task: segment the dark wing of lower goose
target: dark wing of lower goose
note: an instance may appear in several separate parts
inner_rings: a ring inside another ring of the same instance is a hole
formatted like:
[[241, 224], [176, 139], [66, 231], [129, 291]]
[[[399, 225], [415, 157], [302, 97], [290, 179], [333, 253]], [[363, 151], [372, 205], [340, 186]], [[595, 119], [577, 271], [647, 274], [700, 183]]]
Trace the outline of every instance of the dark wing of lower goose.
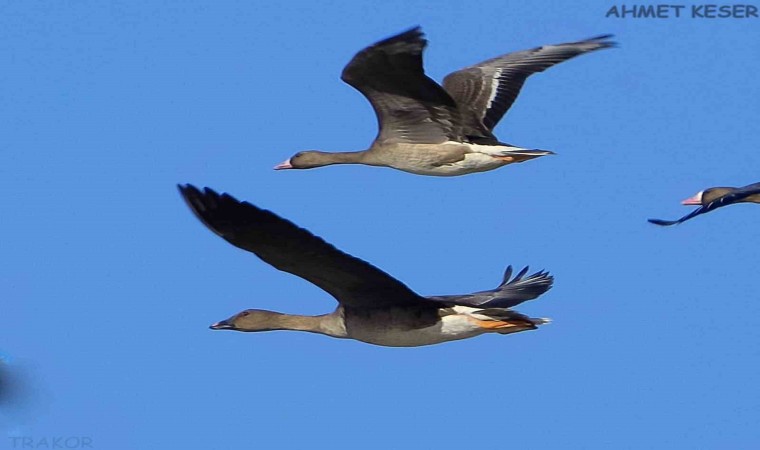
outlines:
[[341, 79], [360, 91], [371, 103], [377, 115], [379, 130], [377, 141], [385, 143], [439, 143], [458, 138], [461, 134], [459, 114], [454, 101], [442, 87], [425, 75], [422, 63], [422, 53], [427, 43], [418, 27], [376, 43], [356, 54], [343, 71]]
[[7, 406], [15, 397], [16, 388], [13, 379], [13, 375], [5, 364], [1, 358], [0, 361], [0, 406]]
[[712, 211], [718, 208], [732, 204], [747, 198], [747, 197], [760, 194], [760, 183], [755, 183], [735, 190], [730, 193], [716, 199], [705, 205], [703, 205], [677, 220], [647, 219], [650, 223], [661, 226], [670, 226], [679, 224], [699, 215]]
[[535, 299], [550, 289], [553, 283], [553, 278], [548, 272], [540, 271], [526, 277], [529, 268], [527, 266], [511, 280], [512, 268], [510, 265], [506, 270], [501, 284], [496, 289], [462, 295], [451, 295], [426, 297], [426, 299], [450, 305], [459, 305], [483, 308], [510, 308], [529, 300]]
[[342, 252], [318, 237], [269, 211], [261, 209], [247, 202], [240, 202], [228, 194], [219, 194], [208, 188], [202, 191], [191, 185], [178, 186], [187, 204], [199, 219], [211, 230], [235, 246], [253, 253], [267, 263], [278, 269], [298, 276], [318, 286], [336, 298], [341, 304], [365, 308], [377, 307], [425, 301], [419, 296], [402, 283], [379, 269], [366, 262]]
[[443, 86], [459, 105], [464, 123], [470, 128], [465, 130], [465, 135], [474, 130], [482, 132], [482, 125], [491, 131], [514, 102], [527, 78], [534, 73], [541, 72], [552, 66], [585, 53], [614, 46], [613, 42], [606, 40], [613, 35], [603, 35], [582, 41], [555, 45], [549, 45], [507, 54], [463, 69], [450, 74], [444, 79]]

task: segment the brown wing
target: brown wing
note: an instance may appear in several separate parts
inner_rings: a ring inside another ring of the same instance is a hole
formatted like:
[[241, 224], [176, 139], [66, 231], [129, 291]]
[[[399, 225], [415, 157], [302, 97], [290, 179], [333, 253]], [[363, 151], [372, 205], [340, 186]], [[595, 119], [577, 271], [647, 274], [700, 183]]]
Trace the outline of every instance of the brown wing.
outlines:
[[361, 92], [373, 106], [378, 119], [379, 131], [376, 141], [384, 143], [440, 143], [449, 140], [459, 140], [461, 136], [461, 128], [459, 116], [455, 102], [443, 88], [423, 73], [422, 54], [427, 42], [418, 26], [359, 51], [344, 69], [341, 79]]
[[582, 54], [597, 50], [611, 47], [616, 44], [607, 40], [612, 35], [603, 35], [582, 41], [553, 45], [549, 45], [511, 53], [471, 66], [450, 74], [444, 79], [443, 86], [458, 104], [464, 117], [464, 122], [471, 129], [479, 130], [483, 125], [489, 132], [493, 129], [514, 102], [527, 78], [534, 73], [541, 72], [552, 66]]
[[247, 202], [240, 202], [228, 194], [219, 194], [207, 187], [202, 191], [191, 185], [178, 186], [181, 194], [195, 215], [212, 231], [236, 247], [252, 252], [265, 262], [280, 270], [296, 275], [318, 286], [333, 296], [341, 304], [363, 308], [380, 307], [398, 304], [405, 305], [425, 301], [402, 283], [379, 269], [366, 262], [340, 251], [320, 238], [269, 211], [261, 209]]

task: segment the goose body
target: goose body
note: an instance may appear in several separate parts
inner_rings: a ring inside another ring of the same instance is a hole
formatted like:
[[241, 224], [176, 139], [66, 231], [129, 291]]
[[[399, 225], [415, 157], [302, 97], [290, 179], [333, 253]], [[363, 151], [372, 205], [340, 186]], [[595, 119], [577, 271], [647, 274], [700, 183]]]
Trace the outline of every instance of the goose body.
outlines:
[[506, 334], [535, 329], [549, 320], [529, 317], [510, 309], [522, 302], [536, 298], [551, 288], [554, 279], [544, 271], [527, 276], [527, 267], [513, 277], [511, 267], [507, 268], [502, 283], [495, 289], [462, 295], [420, 296], [399, 281], [368, 263], [342, 252], [321, 239], [272, 213], [245, 202], [240, 202], [227, 194], [220, 195], [207, 187], [202, 191], [190, 185], [179, 186], [181, 194], [197, 217], [211, 230], [235, 246], [253, 253], [274, 267], [306, 279], [332, 295], [338, 302], [338, 307], [331, 313], [318, 316], [302, 316], [255, 309], [248, 309], [210, 326], [216, 330], [255, 331], [290, 330], [311, 332], [338, 338], [348, 338], [382, 346], [405, 347], [428, 345], [490, 333]]
[[547, 46], [506, 54], [463, 69], [448, 75], [441, 86], [425, 75], [422, 64], [422, 53], [427, 43], [418, 27], [383, 40], [362, 50], [346, 65], [341, 78], [364, 95], [374, 108], [380, 131], [369, 149], [355, 152], [301, 151], [274, 169], [305, 169], [337, 164], [360, 164], [388, 167], [420, 175], [453, 176], [485, 171], [551, 154], [551, 151], [523, 148], [500, 142], [493, 133], [493, 129], [515, 100], [525, 80], [531, 75], [579, 55], [613, 46], [608, 34], [581, 41]]
[[489, 332], [494, 332], [497, 327], [501, 327], [499, 332], [504, 334], [531, 329], [548, 322], [548, 319], [527, 318], [523, 316], [521, 321], [512, 322], [495, 319], [478, 308], [456, 306], [445, 310], [397, 308], [374, 310], [343, 311], [347, 337], [376, 345], [396, 347], [405, 347], [429, 345], [474, 337]]
[[[384, 166], [419, 175], [442, 176], [454, 176], [491, 170], [513, 162], [519, 162], [536, 157], [533, 153], [520, 148], [507, 145], [484, 145], [455, 142], [445, 142], [440, 144], [398, 144], [381, 150], [373, 149], [363, 153], [360, 158], [361, 164], [379, 166]], [[339, 153], [333, 155], [353, 155], [353, 153]]]
[[697, 216], [714, 210], [722, 207], [737, 203], [760, 203], [760, 182], [741, 187], [712, 187], [699, 192], [693, 196], [682, 201], [682, 205], [696, 206], [700, 206], [688, 214], [676, 220], [648, 219], [649, 222], [661, 226], [670, 226], [680, 224]]

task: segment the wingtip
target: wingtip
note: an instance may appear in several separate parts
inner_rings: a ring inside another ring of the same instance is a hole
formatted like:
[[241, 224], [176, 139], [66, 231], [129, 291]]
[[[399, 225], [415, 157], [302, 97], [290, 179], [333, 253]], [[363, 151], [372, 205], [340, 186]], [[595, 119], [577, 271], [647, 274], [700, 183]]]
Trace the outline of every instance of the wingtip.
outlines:
[[577, 44], [590, 44], [595, 46], [590, 51], [611, 48], [615, 48], [619, 47], [619, 43], [615, 41], [610, 41], [609, 39], [613, 38], [615, 34], [604, 34], [596, 36], [574, 43]]
[[197, 192], [197, 188], [190, 184], [179, 184], [179, 182], [176, 186], [181, 196], [185, 201], [189, 203], [190, 201], [190, 196], [192, 195], [193, 191]]
[[599, 41], [599, 43], [612, 44], [617, 44], [617, 42], [613, 41], [609, 41], [609, 39], [611, 39], [615, 37], [615, 35], [611, 33], [605, 33], [607, 34], [603, 34], [592, 37], [586, 40], [587, 41]]
[[678, 223], [677, 221], [670, 221], [658, 219], [648, 219], [648, 222], [655, 225], [662, 226], [669, 226], [674, 225]]
[[593, 41], [603, 41], [614, 38], [615, 35], [611, 33], [606, 33], [608, 34], [603, 34], [589, 38], [589, 39], [586, 40]]
[[183, 197], [187, 197], [189, 194], [197, 196], [198, 195], [202, 195], [202, 191], [194, 185], [189, 183], [183, 184], [177, 184], [177, 188]]
[[399, 36], [409, 36], [413, 35], [416, 37], [420, 38], [424, 37], [424, 32], [422, 31], [422, 27], [419, 25], [415, 25], [405, 31], [400, 33]]
[[374, 44], [370, 48], [383, 47], [392, 53], [399, 51], [406, 52], [415, 49], [418, 51], [422, 51], [427, 44], [424, 33], [422, 30], [421, 26], [418, 25], [389, 37]]

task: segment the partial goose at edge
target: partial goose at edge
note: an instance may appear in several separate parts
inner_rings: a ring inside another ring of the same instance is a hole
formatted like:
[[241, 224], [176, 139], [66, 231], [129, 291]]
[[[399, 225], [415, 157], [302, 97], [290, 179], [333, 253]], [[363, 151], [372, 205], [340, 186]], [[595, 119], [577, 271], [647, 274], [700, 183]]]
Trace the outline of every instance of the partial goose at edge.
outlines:
[[697, 216], [734, 203], [760, 203], [760, 182], [741, 187], [715, 187], [706, 189], [685, 200], [681, 201], [683, 205], [701, 206], [688, 214], [676, 220], [648, 219], [650, 223], [662, 226], [670, 226], [682, 223]]
[[554, 153], [546, 150], [526, 149], [501, 142], [493, 135], [493, 129], [512, 105], [528, 77], [576, 56], [602, 49], [613, 47], [615, 43], [608, 40], [612, 35], [603, 35], [581, 41], [539, 47], [503, 55], [446, 75], [442, 86], [424, 74], [422, 54], [427, 43], [420, 28], [416, 27], [367, 47], [355, 55], [343, 71], [341, 79], [365, 95], [377, 115], [379, 133], [368, 150], [349, 152], [301, 151], [274, 169], [306, 169], [335, 164], [358, 164], [389, 167], [419, 175], [454, 176], [491, 170], [512, 163], [517, 163]]
[[333, 296], [338, 302], [338, 308], [331, 313], [318, 316], [293, 315], [255, 309], [248, 309], [210, 326], [216, 330], [254, 331], [293, 330], [317, 333], [338, 338], [347, 338], [383, 346], [406, 347], [427, 345], [472, 337], [486, 333], [508, 334], [535, 329], [549, 320], [541, 318], [532, 318], [512, 310], [514, 306], [542, 295], [552, 287], [553, 277], [543, 270], [527, 276], [527, 267], [513, 277], [511, 267], [507, 268], [502, 283], [495, 289], [463, 295], [420, 296], [398, 280], [370, 264], [343, 252], [318, 237], [269, 211], [261, 209], [247, 202], [240, 202], [228, 194], [219, 194], [208, 188], [201, 190], [191, 185], [179, 185], [179, 190], [191, 210], [209, 229], [233, 245], [254, 254], [277, 269], [296, 275], [314, 284]]

